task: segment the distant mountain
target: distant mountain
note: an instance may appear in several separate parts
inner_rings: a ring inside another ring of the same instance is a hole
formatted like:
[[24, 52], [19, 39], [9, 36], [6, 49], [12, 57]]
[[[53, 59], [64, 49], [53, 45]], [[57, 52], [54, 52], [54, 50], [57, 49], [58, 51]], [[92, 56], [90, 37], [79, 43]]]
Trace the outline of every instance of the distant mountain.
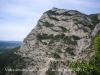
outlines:
[[21, 46], [22, 42], [20, 41], [0, 41], [0, 46]]

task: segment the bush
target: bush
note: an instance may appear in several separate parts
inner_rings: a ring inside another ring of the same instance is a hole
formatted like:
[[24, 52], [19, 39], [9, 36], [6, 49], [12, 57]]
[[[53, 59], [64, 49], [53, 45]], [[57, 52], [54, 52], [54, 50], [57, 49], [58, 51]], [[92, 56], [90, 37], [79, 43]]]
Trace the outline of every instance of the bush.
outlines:
[[43, 33], [42, 35], [38, 34], [37, 37], [40, 41], [44, 39], [53, 39], [53, 34], [48, 35], [48, 34]]
[[45, 42], [42, 44], [47, 45], [47, 43]]
[[59, 49], [57, 49], [56, 52], [61, 53], [63, 52]]
[[61, 15], [70, 16], [71, 16], [73, 15], [67, 12], [63, 12], [65, 13], [61, 13]]
[[73, 21], [78, 21], [78, 19], [73, 19]]
[[74, 51], [74, 48], [67, 47], [66, 49], [66, 53], [67, 52], [71, 55], [75, 55], [73, 51]]
[[60, 36], [61, 40], [62, 39], [66, 36], [65, 35], [63, 32]]
[[55, 75], [55, 71], [51, 71], [53, 70], [50, 68], [46, 71], [46, 75]]
[[66, 36], [62, 39], [66, 42], [68, 38], [68, 36]]
[[72, 35], [71, 37], [75, 40], [79, 40], [81, 38], [78, 36]]
[[73, 73], [76, 73], [76, 75], [85, 75], [83, 74], [88, 75], [100, 75], [100, 34], [98, 35], [94, 38], [94, 43], [95, 55], [91, 58], [89, 58], [91, 59], [87, 61], [83, 59], [84, 60], [71, 62], [69, 64], [70, 69], [71, 68]]
[[[0, 75], [6, 75], [5, 68], [7, 68], [7, 66], [11, 67], [13, 69], [17, 69], [15, 68], [21, 69], [25, 67], [25, 63], [27, 63], [23, 60], [25, 59], [20, 56], [13, 53], [15, 52], [21, 47], [17, 47], [12, 49], [8, 52], [2, 53], [0, 55]], [[16, 71], [18, 72], [10, 72], [14, 74], [12, 75], [21, 75], [23, 73], [20, 71]]]
[[64, 32], [68, 31], [65, 27], [61, 26], [59, 26], [62, 30]]
[[84, 33], [85, 32], [87, 32], [89, 31], [85, 28], [83, 28]]
[[50, 46], [53, 42], [54, 44], [54, 40], [51, 40], [49, 43]]
[[53, 34], [51, 34], [47, 37], [50, 39], [53, 39], [54, 35], [53, 37]]
[[49, 22], [44, 22], [44, 24], [43, 25], [47, 27], [51, 27], [55, 25], [51, 24], [47, 23]]
[[91, 29], [92, 31], [94, 29], [94, 25], [89, 24], [85, 24], [87, 25], [83, 25]]
[[98, 14], [92, 14], [88, 16], [92, 19], [92, 23], [94, 24], [94, 26], [98, 23], [100, 22], [98, 18]]
[[70, 36], [67, 40], [67, 44], [72, 45], [77, 45], [77, 41], [76, 40], [74, 41], [71, 40], [71, 38]]
[[46, 12], [50, 15], [58, 15], [60, 14], [55, 12], [55, 11], [50, 10]]
[[56, 36], [52, 39], [54, 40], [58, 40], [60, 37], [60, 35], [54, 35]]
[[94, 45], [95, 51], [97, 54], [98, 56], [98, 53], [100, 57], [100, 34], [98, 35], [94, 38]]
[[60, 54], [54, 53], [53, 54], [53, 58], [57, 58], [55, 59], [62, 58], [58, 55]]
[[49, 16], [50, 19], [57, 21], [60, 21], [56, 18], [52, 17]]
[[41, 37], [41, 39], [48, 39], [48, 34], [43, 33]]

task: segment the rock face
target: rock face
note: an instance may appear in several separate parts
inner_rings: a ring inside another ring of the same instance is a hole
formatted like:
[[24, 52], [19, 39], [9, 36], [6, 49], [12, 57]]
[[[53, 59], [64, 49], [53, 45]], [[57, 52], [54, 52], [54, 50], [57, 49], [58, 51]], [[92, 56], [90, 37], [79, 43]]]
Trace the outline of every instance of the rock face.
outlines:
[[[31, 31], [26, 38], [25, 38], [21, 47], [16, 53], [17, 54], [22, 56], [23, 57], [27, 57], [33, 59], [33, 61], [30, 61], [26, 67], [27, 68], [35, 70], [35, 73], [34, 71], [30, 72], [30, 71], [23, 72], [23, 74], [21, 75], [50, 75], [49, 73], [51, 72], [51, 68], [54, 69], [56, 69], [56, 71], [52, 72], [53, 74], [51, 75], [74, 75], [70, 73], [72, 72], [70, 71], [69, 70], [68, 63], [71, 61], [79, 60], [83, 58], [89, 59], [87, 58], [89, 58], [93, 55], [93, 51], [91, 51], [91, 33], [93, 29], [90, 27], [93, 27], [94, 26], [92, 22], [91, 18], [90, 18], [86, 15], [74, 10], [70, 10], [54, 8], [53, 9], [45, 12], [41, 17], [37, 23], [36, 27], [33, 29]], [[100, 29], [100, 23], [99, 23], [94, 30], [93, 35], [97, 35], [96, 34]], [[99, 29], [98, 28], [99, 26]], [[64, 71], [65, 70], [67, 71]]]
[[98, 18], [100, 21], [100, 14], [98, 14]]
[[92, 33], [92, 36], [96, 36], [100, 30], [100, 23], [98, 23], [95, 27]]

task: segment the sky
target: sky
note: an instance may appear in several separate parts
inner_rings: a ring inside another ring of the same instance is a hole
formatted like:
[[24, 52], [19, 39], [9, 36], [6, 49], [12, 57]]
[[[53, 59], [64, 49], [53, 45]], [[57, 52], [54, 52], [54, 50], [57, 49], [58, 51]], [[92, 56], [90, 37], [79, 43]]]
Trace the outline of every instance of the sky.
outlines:
[[36, 26], [37, 22], [41, 16], [42, 16], [44, 12], [49, 10], [53, 8], [54, 7], [62, 9], [73, 10], [77, 10], [85, 14], [89, 14], [100, 13], [100, 0], [0, 0], [0, 40], [11, 41], [23, 41], [24, 39], [35, 26]]

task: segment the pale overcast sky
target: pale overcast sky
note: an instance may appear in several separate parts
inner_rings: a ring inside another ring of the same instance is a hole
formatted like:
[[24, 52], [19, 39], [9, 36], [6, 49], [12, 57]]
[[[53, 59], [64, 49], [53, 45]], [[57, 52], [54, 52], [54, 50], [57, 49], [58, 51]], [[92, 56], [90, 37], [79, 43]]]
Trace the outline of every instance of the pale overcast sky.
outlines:
[[19, 41], [23, 41], [23, 40], [34, 27], [36, 26], [37, 22], [44, 12], [48, 10], [52, 9], [52, 7], [56, 7], [61, 9], [76, 10], [77, 10], [83, 13], [88, 14], [96, 13], [100, 13], [100, 0], [0, 0], [0, 40], [8, 40], [13, 41], [11, 40]]

